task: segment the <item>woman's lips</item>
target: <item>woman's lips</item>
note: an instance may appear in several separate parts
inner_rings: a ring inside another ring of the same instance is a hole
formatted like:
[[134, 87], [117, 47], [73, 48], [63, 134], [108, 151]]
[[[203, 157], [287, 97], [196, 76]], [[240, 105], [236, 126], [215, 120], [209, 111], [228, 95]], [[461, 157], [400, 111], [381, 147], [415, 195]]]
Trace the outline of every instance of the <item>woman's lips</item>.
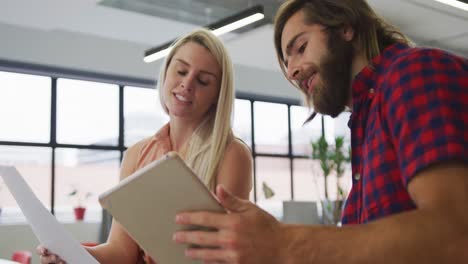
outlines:
[[175, 98], [179, 101], [183, 103], [190, 104], [191, 102], [192, 101], [187, 98], [179, 94], [175, 93], [173, 93]]

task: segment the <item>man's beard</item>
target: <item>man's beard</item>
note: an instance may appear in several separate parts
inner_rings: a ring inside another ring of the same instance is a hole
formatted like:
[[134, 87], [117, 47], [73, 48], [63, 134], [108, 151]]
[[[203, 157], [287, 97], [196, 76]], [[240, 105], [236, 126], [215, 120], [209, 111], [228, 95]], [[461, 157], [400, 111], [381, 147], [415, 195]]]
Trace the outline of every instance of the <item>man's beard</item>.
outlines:
[[330, 30], [328, 38], [328, 52], [323, 58], [319, 66], [319, 72], [321, 80], [314, 88], [313, 96], [309, 97], [310, 102], [311, 101], [315, 111], [324, 114], [334, 117], [338, 116], [342, 112], [343, 112], [351, 96], [351, 68], [353, 56], [353, 48], [351, 43], [344, 40], [339, 30]]

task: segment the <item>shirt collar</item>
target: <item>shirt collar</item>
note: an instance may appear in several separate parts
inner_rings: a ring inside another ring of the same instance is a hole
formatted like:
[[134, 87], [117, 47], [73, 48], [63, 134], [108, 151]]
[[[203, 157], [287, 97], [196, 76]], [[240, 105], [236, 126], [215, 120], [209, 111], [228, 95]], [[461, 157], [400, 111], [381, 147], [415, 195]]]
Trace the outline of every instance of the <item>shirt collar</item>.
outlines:
[[367, 96], [369, 89], [373, 89], [375, 85], [375, 76], [379, 75], [382, 70], [386, 69], [388, 65], [392, 63], [398, 55], [409, 48], [407, 44], [398, 43], [389, 46], [379, 55], [373, 58], [369, 64], [365, 67], [357, 74], [353, 80], [352, 85], [352, 92], [353, 102]]
[[156, 142], [163, 148], [170, 150], [172, 150], [172, 144], [170, 138], [170, 128], [169, 123], [167, 123], [153, 136], [152, 140]]
[[353, 80], [352, 85], [352, 91], [353, 109], [352, 113], [348, 122], [348, 127], [352, 128], [351, 127], [354, 119], [362, 101], [373, 97], [376, 88], [375, 84], [376, 78], [383, 70], [387, 69], [390, 64], [394, 61], [396, 57], [409, 48], [408, 44], [398, 43], [389, 46], [379, 55], [373, 58], [369, 64], [365, 67], [357, 74]]

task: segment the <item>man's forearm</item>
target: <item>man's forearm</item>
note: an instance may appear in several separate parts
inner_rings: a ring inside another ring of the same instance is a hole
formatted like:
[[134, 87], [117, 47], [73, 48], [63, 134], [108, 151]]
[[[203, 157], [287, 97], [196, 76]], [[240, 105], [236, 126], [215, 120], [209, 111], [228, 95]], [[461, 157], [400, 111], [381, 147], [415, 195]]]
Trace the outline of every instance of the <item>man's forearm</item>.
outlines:
[[449, 215], [438, 212], [434, 213], [429, 211], [416, 210], [385, 218], [365, 225], [346, 226], [341, 228], [326, 226], [318, 226], [314, 227], [287, 225], [282, 225], [282, 251], [283, 263], [370, 263], [468, 263], [468, 231], [467, 224], [453, 218]]

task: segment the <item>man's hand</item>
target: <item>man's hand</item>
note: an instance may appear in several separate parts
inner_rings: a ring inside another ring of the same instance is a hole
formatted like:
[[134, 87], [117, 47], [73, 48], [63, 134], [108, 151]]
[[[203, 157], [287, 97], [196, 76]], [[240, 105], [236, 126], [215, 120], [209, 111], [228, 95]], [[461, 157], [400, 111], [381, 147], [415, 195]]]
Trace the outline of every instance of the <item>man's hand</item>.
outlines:
[[222, 186], [218, 186], [216, 192], [219, 199], [224, 208], [228, 209], [228, 214], [222, 214], [203, 212], [183, 213], [176, 215], [176, 223], [183, 225], [195, 225], [214, 228], [218, 230], [214, 232], [200, 231], [182, 231], [174, 234], [173, 239], [178, 243], [193, 244], [201, 246], [203, 248], [191, 248], [186, 250], [186, 255], [191, 258], [203, 260], [207, 263], [240, 263], [247, 264], [252, 263], [256, 264], [261, 263], [281, 263], [281, 225], [275, 218], [248, 201], [239, 199], [226, 191]]

